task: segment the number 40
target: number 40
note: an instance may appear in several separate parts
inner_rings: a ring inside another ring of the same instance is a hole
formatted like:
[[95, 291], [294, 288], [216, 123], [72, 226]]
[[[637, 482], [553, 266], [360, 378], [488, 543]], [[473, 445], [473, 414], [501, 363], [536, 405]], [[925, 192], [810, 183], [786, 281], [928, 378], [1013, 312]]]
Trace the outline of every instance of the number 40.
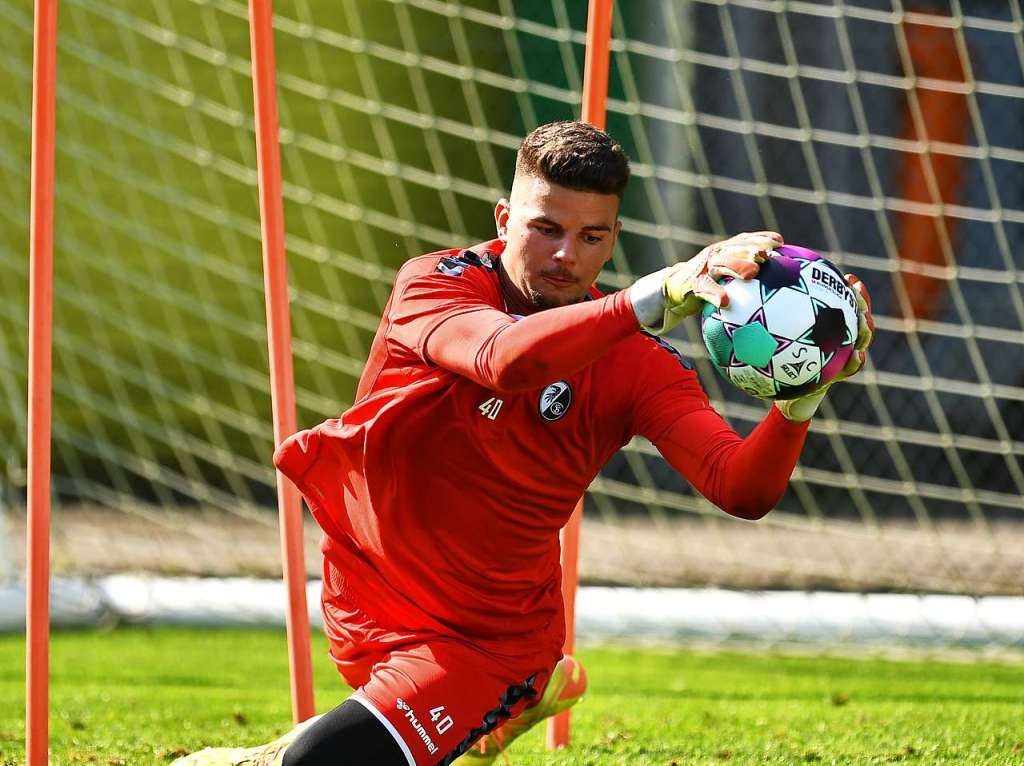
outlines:
[[491, 397], [478, 407], [479, 411], [486, 417], [491, 420], [495, 420], [499, 413], [503, 404], [503, 400], [495, 397]]
[[443, 734], [451, 728], [454, 722], [450, 715], [446, 715], [442, 718], [441, 716], [446, 706], [440, 706], [429, 710], [431, 720], [436, 723], [435, 727], [438, 734]]

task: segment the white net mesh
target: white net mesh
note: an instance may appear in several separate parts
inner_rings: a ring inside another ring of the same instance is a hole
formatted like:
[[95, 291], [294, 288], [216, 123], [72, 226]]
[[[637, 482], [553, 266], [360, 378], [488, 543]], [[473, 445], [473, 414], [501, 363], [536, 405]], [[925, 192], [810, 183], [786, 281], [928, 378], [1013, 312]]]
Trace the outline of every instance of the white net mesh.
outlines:
[[[587, 496], [583, 577], [600, 582], [1020, 594], [1024, 495], [1024, 30], [1020, 0], [986, 2], [630, 0], [615, 12], [608, 128], [635, 160], [620, 245], [602, 285], [615, 290], [654, 267], [688, 257], [710, 240], [742, 230], [774, 228], [859, 274], [873, 294], [878, 331], [867, 371], [835, 389], [815, 423], [789, 493], [774, 512], [756, 526], [728, 519], [698, 496], [640, 439], [614, 459]], [[60, 6], [54, 426], [55, 566], [59, 571], [106, 571], [127, 568], [216, 573], [276, 570], [270, 425], [245, 2], [238, 0], [65, 0]], [[294, 0], [276, 3], [275, 18], [299, 421], [308, 426], [348, 406], [396, 268], [411, 255], [490, 238], [492, 205], [509, 183], [521, 135], [541, 122], [578, 117], [587, 4], [517, 0]], [[7, 203], [0, 211], [0, 260], [7, 299], [0, 308], [0, 426], [9, 557], [20, 562], [24, 488], [31, 9], [24, 3], [0, 0], [0, 173]], [[764, 406], [721, 384], [707, 361], [693, 325], [673, 340], [693, 360], [718, 407], [742, 433], [761, 419]]]

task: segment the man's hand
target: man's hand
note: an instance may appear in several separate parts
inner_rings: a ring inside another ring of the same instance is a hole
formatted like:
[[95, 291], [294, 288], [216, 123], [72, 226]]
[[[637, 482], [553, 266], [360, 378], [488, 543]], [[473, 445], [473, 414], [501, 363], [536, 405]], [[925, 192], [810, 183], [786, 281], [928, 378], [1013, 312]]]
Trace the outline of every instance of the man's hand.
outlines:
[[645, 330], [659, 335], [669, 331], [683, 319], [700, 312], [705, 301], [720, 307], [727, 305], [729, 297], [717, 280], [723, 277], [729, 277], [746, 280], [755, 276], [771, 250], [783, 244], [783, 236], [774, 232], [764, 231], [737, 235], [729, 239], [709, 245], [691, 259], [646, 276], [636, 282], [630, 289], [630, 298], [638, 318]]
[[841, 372], [832, 380], [801, 398], [783, 401], [776, 401], [775, 405], [788, 420], [799, 422], [810, 420], [831, 386], [856, 374], [864, 365], [866, 358], [866, 351], [873, 337], [874, 323], [871, 311], [871, 301], [867, 289], [861, 280], [854, 275], [849, 274], [845, 277], [857, 296], [858, 308], [858, 333], [853, 353]]

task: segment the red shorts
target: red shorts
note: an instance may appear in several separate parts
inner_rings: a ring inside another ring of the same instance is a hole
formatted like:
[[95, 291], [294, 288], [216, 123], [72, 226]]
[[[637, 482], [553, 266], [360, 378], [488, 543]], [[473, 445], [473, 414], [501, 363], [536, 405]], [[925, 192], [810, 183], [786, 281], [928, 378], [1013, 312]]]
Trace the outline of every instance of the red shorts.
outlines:
[[337, 595], [325, 595], [322, 606], [331, 657], [347, 683], [356, 690], [353, 699], [368, 708], [395, 738], [411, 766], [447, 766], [481, 737], [540, 698], [558, 658], [549, 652], [524, 654], [513, 649], [507, 654], [484, 648], [462, 638], [431, 632], [407, 632], [384, 626]]

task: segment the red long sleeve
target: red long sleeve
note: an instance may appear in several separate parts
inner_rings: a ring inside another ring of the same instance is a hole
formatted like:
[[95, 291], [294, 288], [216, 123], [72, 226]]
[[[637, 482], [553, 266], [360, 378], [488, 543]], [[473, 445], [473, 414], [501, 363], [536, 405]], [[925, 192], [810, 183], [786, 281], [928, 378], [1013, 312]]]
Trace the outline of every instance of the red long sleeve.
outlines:
[[454, 317], [440, 325], [427, 339], [426, 355], [436, 363], [497, 391], [511, 391], [531, 389], [571, 375], [594, 361], [614, 343], [637, 331], [638, 324], [625, 290], [604, 298], [540, 312], [515, 321], [501, 311], [493, 310]]
[[745, 440], [736, 434], [715, 411], [709, 408], [695, 411], [677, 420], [654, 444], [671, 465], [688, 479], [698, 491], [716, 505], [732, 515], [748, 519], [760, 519], [777, 504], [783, 495], [806, 438], [809, 422], [795, 423], [787, 421], [773, 405], [767, 416]]
[[486, 269], [477, 268], [455, 277], [439, 273], [401, 275], [395, 289], [401, 300], [394, 300], [389, 308], [387, 339], [425, 361], [457, 373], [496, 392], [526, 390], [569, 376], [596, 360], [617, 342], [636, 332], [639, 326], [626, 291], [517, 318], [496, 307], [504, 305], [496, 280], [489, 278]]

